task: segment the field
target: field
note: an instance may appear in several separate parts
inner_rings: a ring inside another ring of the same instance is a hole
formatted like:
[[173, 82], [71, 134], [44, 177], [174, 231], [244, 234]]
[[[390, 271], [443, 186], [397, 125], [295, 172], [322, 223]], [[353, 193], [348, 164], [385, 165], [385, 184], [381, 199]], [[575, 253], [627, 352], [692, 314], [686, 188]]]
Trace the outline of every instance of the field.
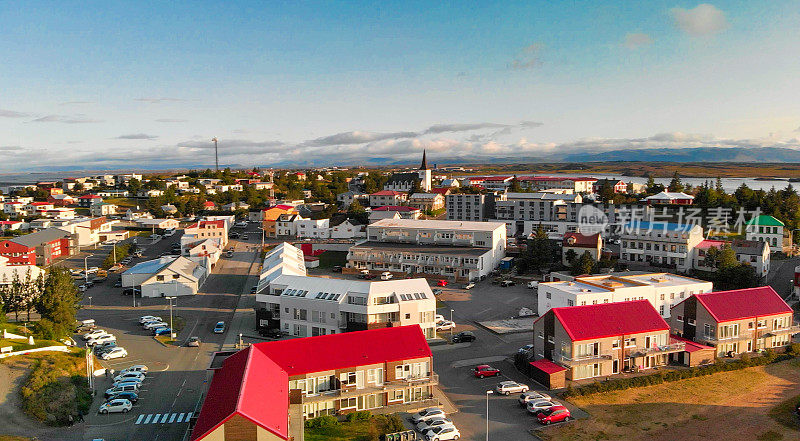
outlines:
[[790, 414], [792, 400], [800, 395], [800, 361], [792, 360], [778, 363], [647, 387], [575, 398], [572, 402], [592, 415], [589, 420], [579, 420], [566, 425], [546, 429], [541, 432], [542, 438], [549, 440], [645, 440], [649, 441], [670, 440], [800, 440], [800, 421]]

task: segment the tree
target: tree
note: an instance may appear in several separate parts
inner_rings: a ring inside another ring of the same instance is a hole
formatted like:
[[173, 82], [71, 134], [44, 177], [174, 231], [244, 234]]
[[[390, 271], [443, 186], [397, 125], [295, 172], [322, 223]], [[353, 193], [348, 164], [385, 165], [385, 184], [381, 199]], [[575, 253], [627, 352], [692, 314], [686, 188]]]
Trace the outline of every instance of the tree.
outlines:
[[509, 191], [512, 192], [521, 192], [522, 188], [516, 176], [513, 176], [512, 181], [511, 179]]
[[412, 187], [410, 192], [408, 193], [411, 195], [422, 192], [421, 184], [419, 179], [415, 179], [412, 184]]
[[720, 251], [717, 265], [718, 269], [722, 271], [726, 270], [731, 269], [739, 265], [739, 262], [736, 257], [736, 254], [728, 244], [725, 244]]
[[684, 190], [684, 186], [681, 180], [677, 171], [675, 171], [675, 172], [672, 179], [669, 184], [668, 189], [671, 192], [681, 192]]
[[565, 254], [566, 261], [570, 264], [573, 264], [574, 260], [578, 257], [576, 252], [572, 249], [569, 249]]
[[142, 186], [141, 182], [137, 179], [133, 178], [128, 181], [127, 186], [129, 192], [131, 196], [135, 195], [141, 190]]
[[43, 320], [49, 320], [53, 325], [55, 334], [60, 336], [65, 334], [75, 322], [81, 296], [74, 283], [70, 274], [65, 268], [59, 267], [54, 267], [50, 271], [45, 280], [44, 285], [44, 289], [35, 306]]
[[572, 275], [591, 274], [594, 268], [595, 264], [594, 259], [588, 251], [585, 251], [580, 258], [573, 263], [572, 271]]
[[523, 268], [528, 269], [541, 269], [546, 268], [552, 265], [555, 259], [555, 250], [546, 232], [540, 224], [536, 230], [532, 238], [527, 241], [527, 251], [521, 260], [524, 261]]
[[359, 201], [355, 200], [349, 205], [347, 213], [348, 218], [356, 219], [363, 224], [368, 224], [368, 215], [366, 211]]

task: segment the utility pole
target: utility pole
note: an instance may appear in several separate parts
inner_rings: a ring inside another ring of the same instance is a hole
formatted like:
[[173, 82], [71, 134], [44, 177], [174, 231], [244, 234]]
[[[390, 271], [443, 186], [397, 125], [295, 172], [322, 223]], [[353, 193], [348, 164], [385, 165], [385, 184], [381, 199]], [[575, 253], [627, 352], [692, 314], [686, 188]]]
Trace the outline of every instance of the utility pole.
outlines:
[[215, 170], [218, 171], [219, 171], [218, 155], [218, 140], [215, 136], [212, 140], [214, 142], [215, 148]]

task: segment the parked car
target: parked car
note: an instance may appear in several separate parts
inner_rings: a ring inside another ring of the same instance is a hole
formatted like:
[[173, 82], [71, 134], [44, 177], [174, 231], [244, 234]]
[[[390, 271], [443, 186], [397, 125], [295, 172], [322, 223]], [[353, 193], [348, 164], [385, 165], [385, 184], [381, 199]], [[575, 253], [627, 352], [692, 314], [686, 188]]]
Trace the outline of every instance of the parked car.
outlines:
[[221, 321], [217, 322], [213, 330], [213, 332], [217, 334], [221, 334], [224, 333], [225, 329], [225, 325], [224, 321]]
[[452, 329], [454, 329], [456, 326], [454, 322], [447, 320], [442, 320], [436, 324], [436, 330], [438, 331], [442, 331]]
[[110, 396], [106, 401], [110, 401], [116, 399], [126, 399], [132, 403], [133, 404], [134, 404], [139, 401], [138, 400], [138, 394], [134, 392], [121, 392]]
[[156, 336], [164, 335], [168, 335], [172, 333], [172, 329], [168, 327], [159, 327], [154, 329], [153, 330], [153, 335]]
[[122, 283], [121, 280], [116, 280], [113, 286], [113, 287], [117, 288], [122, 287]]
[[162, 319], [163, 318], [149, 315], [144, 315], [146, 316], [141, 316], [139, 319], [139, 324], [143, 324], [150, 321], [162, 321]]
[[516, 283], [512, 280], [504, 280], [500, 282], [500, 286], [503, 287], [514, 286]]
[[492, 376], [497, 376], [500, 374], [500, 370], [490, 366], [491, 365], [479, 365], [474, 368], [473, 372], [474, 376], [478, 378], [482, 378]]
[[140, 365], [133, 365], [120, 371], [119, 374], [121, 374], [129, 372], [141, 372], [145, 374], [147, 374], [148, 370], [149, 370], [147, 366], [139, 364]]
[[526, 392], [530, 389], [527, 385], [519, 383], [512, 381], [504, 381], [499, 383], [496, 387], [496, 392], [499, 394], [505, 395], [507, 396], [513, 393], [522, 393]]
[[252, 286], [250, 290], [251, 295], [252, 294], [256, 294], [258, 290], [258, 286]]
[[200, 347], [200, 345], [201, 341], [200, 341], [199, 337], [194, 336], [189, 338], [186, 345], [189, 347]]
[[228, 250], [228, 252], [227, 250], [225, 256], [229, 258], [234, 256], [232, 255], [234, 254], [232, 250]]
[[139, 384], [128, 383], [124, 383], [126, 384], [121, 384], [113, 386], [105, 391], [104, 396], [107, 398], [115, 394], [123, 392], [131, 392], [138, 393], [139, 388]]
[[445, 287], [448, 285], [448, 281], [444, 279], [441, 279], [437, 281], [437, 286], [441, 287]]
[[529, 281], [526, 286], [530, 289], [534, 289], [538, 288], [538, 281]]
[[467, 290], [469, 290], [475, 287], [475, 283], [474, 282], [470, 282], [465, 285], [464, 284], [464, 289]]
[[162, 236], [158, 234], [152, 234], [148, 237], [153, 241], [156, 241], [162, 238]]
[[415, 413], [410, 416], [411, 420], [415, 425], [423, 421], [429, 420], [437, 417], [441, 418], [446, 416], [445, 412], [441, 408], [435, 407], [431, 407]]
[[97, 354], [107, 351], [116, 346], [116, 341], [107, 341], [105, 342], [96, 344], [94, 347], [94, 352]]
[[437, 323], [445, 320], [444, 316], [440, 314], [435, 314], [434, 318], [434, 322]]
[[175, 233], [175, 229], [166, 229], [164, 233], [164, 237], [170, 237], [174, 235]]
[[456, 440], [460, 439], [460, 433], [456, 427], [452, 425], [443, 425], [437, 426], [426, 431], [425, 436], [426, 441]]
[[435, 297], [436, 296], [440, 295], [443, 291], [442, 290], [438, 288], [435, 288], [431, 290]]
[[518, 353], [528, 353], [533, 349], [533, 345], [532, 344], [528, 344], [518, 349]]
[[144, 380], [146, 376], [145, 373], [132, 371], [130, 372], [121, 373], [113, 378], [114, 382], [120, 382], [125, 379], [132, 378]]
[[122, 292], [123, 295], [136, 295], [141, 296], [141, 290], [137, 288], [129, 287], [130, 288], [125, 288]]
[[241, 238], [243, 240], [248, 240], [249, 236], [247, 234], [243, 234]]
[[565, 421], [569, 421], [571, 418], [571, 413], [566, 407], [559, 405], [540, 411], [537, 416], [540, 423], [544, 425], [548, 425], [552, 423]]
[[[140, 388], [143, 382], [142, 380], [134, 379], [126, 379], [121, 381], [115, 382], [111, 385], [115, 387], [117, 386], [128, 385], [134, 385], [138, 387], [136, 388]], [[138, 389], [137, 392], [138, 394]]]
[[456, 334], [453, 336], [452, 341], [454, 343], [467, 342], [471, 342], [476, 340], [476, 336], [470, 331], [463, 331]]
[[111, 334], [101, 334], [103, 335], [96, 336], [89, 339], [86, 343], [87, 346], [93, 346], [99, 343], [103, 343], [111, 341], [116, 342], [116, 337]]
[[449, 418], [443, 417], [438, 417], [427, 420], [424, 420], [417, 424], [416, 428], [419, 432], [424, 433], [428, 430], [434, 427], [442, 425], [451, 424], [452, 426], [453, 422]]
[[342, 266], [337, 265], [332, 267], [332, 272], [342, 273]]
[[547, 394], [541, 392], [533, 391], [526, 391], [528, 392], [523, 392], [520, 396], [518, 400], [521, 406], [527, 406], [527, 403], [533, 401], [551, 400], [551, 397]]
[[164, 322], [160, 321], [152, 321], [150, 322], [146, 322], [143, 326], [143, 328], [147, 330], [151, 330], [162, 327], [168, 327], [168, 324]]
[[126, 413], [131, 410], [132, 406], [131, 402], [126, 399], [115, 399], [101, 405], [99, 409], [99, 414], [118, 413]]
[[541, 411], [555, 406], [560, 406], [560, 403], [552, 400], [539, 400], [535, 401], [529, 401], [526, 405], [527, 411], [535, 415]]
[[121, 347], [115, 347], [107, 352], [103, 353], [100, 357], [101, 359], [106, 360], [121, 358], [127, 357], [128, 355], [127, 351]]
[[102, 335], [107, 333], [105, 330], [96, 328], [92, 330], [83, 334], [82, 336], [83, 340], [88, 340], [96, 336]]

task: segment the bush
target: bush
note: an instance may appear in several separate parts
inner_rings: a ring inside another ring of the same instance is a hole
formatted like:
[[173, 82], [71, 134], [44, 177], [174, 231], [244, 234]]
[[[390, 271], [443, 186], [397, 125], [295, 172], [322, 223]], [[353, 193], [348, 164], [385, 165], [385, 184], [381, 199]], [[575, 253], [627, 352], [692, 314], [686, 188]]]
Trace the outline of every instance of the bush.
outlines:
[[794, 356], [800, 356], [800, 343], [792, 343], [789, 348], [788, 353]]
[[87, 381], [83, 373], [85, 369], [84, 356], [80, 353], [71, 353], [67, 354], [56, 354], [37, 359], [20, 392], [22, 397], [24, 411], [34, 418], [49, 425], [62, 426], [69, 424], [69, 416], [75, 417], [78, 412], [87, 413], [91, 405], [92, 397], [87, 385]]
[[372, 415], [370, 411], [358, 411], [351, 413], [347, 415], [347, 422], [362, 421], [367, 421], [371, 419]]
[[339, 421], [336, 417], [329, 415], [325, 415], [305, 421], [305, 428], [322, 428], [331, 427], [339, 425]]
[[406, 430], [402, 418], [396, 414], [392, 414], [387, 417], [388, 421], [387, 427], [386, 429], [386, 433], [391, 433], [400, 432]]
[[49, 340], [56, 340], [67, 335], [68, 334], [63, 325], [57, 324], [48, 319], [44, 318], [34, 324], [35, 328], [35, 335], [39, 338]]

